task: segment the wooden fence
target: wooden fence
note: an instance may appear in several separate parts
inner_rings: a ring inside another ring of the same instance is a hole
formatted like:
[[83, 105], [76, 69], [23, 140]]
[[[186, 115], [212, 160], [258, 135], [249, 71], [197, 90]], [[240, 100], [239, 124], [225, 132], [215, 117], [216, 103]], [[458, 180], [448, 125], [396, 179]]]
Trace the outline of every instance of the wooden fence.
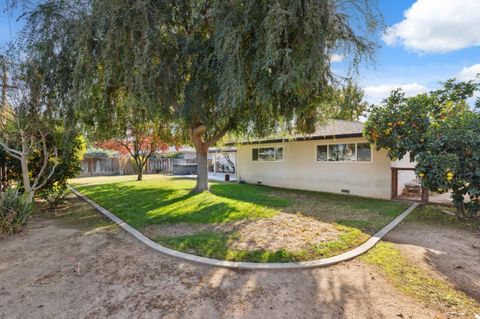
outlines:
[[[86, 158], [81, 161], [81, 172], [80, 176], [96, 176], [119, 175], [123, 175], [136, 174], [136, 173], [129, 157], [117, 157], [113, 158]], [[156, 158], [148, 160], [145, 173], [149, 174], [160, 173], [171, 173], [173, 169], [173, 163], [171, 158]]]

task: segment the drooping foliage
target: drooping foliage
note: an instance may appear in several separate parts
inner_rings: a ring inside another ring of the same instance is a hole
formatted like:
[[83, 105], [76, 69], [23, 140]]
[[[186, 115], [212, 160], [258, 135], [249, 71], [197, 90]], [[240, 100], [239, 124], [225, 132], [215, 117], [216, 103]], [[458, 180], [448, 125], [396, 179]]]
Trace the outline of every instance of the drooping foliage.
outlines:
[[178, 143], [187, 141], [196, 147], [199, 164], [197, 191], [208, 189], [206, 156], [208, 149], [227, 133], [264, 135], [282, 129], [308, 133], [313, 130], [318, 119], [326, 113], [326, 104], [320, 102], [323, 93], [334, 80], [330, 64], [332, 54], [342, 54], [347, 57], [353, 70], [360, 61], [371, 59], [376, 50], [375, 35], [382, 23], [373, 0], [328, 0], [324, 1], [190, 0], [167, 1], [161, 0], [84, 0], [71, 2], [59, 0], [48, 0], [36, 7], [30, 14], [29, 37], [34, 45], [38, 43], [35, 36], [40, 33], [49, 45], [39, 52], [49, 52], [53, 58], [44, 60], [50, 62], [61, 56], [70, 62], [52, 69], [73, 77], [65, 91], [71, 97], [83, 119], [94, 127], [115, 127], [119, 105], [116, 101], [120, 93], [124, 92], [138, 102], [136, 108], [147, 109], [152, 120], [168, 124]]
[[[31, 201], [38, 190], [46, 191], [57, 181], [64, 189], [67, 176], [71, 176], [74, 171], [78, 171], [78, 156], [75, 155], [79, 137], [76, 113], [73, 106], [76, 99], [72, 94], [74, 68], [78, 55], [75, 49], [76, 35], [71, 32], [80, 17], [76, 9], [81, 7], [81, 1], [69, 2], [68, 8], [65, 1], [48, 1], [44, 3], [32, 3], [37, 6], [31, 11], [25, 1], [25, 15], [25, 27], [16, 41], [7, 53], [8, 69], [11, 79], [7, 94], [8, 104], [6, 116], [1, 115], [8, 125], [1, 132], [0, 141], [10, 158], [17, 162], [16, 175], [9, 173], [8, 178], [16, 178], [17, 187], [28, 195], [27, 198]], [[10, 172], [15, 169], [10, 166]]]

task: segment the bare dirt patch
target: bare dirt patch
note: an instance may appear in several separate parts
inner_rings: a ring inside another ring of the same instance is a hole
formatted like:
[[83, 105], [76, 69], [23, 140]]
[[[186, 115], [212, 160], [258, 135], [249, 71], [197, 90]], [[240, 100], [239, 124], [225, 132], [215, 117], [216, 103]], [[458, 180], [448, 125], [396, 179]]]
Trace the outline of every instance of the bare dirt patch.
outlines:
[[480, 302], [480, 233], [475, 233], [469, 230], [463, 228], [432, 225], [409, 222], [402, 224], [387, 235], [385, 239], [394, 242], [399, 249], [414, 263], [421, 266], [429, 271], [431, 275], [445, 280], [458, 289], [463, 291]]
[[[71, 215], [68, 223], [53, 217], [32, 219], [25, 231], [0, 242], [0, 318], [338, 318], [445, 318], [449, 316], [426, 307], [414, 300], [401, 294], [373, 268], [355, 260], [331, 267], [296, 271], [238, 271], [204, 266], [188, 263], [164, 256], [150, 249], [119, 228], [98, 228], [92, 222], [92, 218], [82, 219], [84, 214]], [[85, 220], [89, 220], [90, 229], [84, 225]], [[75, 215], [79, 226], [75, 227]]]
[[236, 233], [235, 239], [230, 243], [230, 248], [240, 250], [268, 250], [273, 251], [284, 249], [293, 252], [308, 248], [310, 245], [337, 239], [339, 233], [341, 233], [334, 224], [322, 222], [314, 218], [300, 214], [279, 213], [275, 217], [216, 224], [162, 224], [150, 225], [141, 231], [148, 237], [152, 239], [159, 237], [172, 237], [197, 234], [203, 232]]
[[280, 213], [272, 218], [261, 219], [251, 222], [238, 229], [238, 238], [232, 243], [231, 247], [240, 250], [269, 250], [274, 251], [284, 249], [294, 252], [307, 248], [311, 245], [327, 241], [335, 240], [340, 232], [333, 224], [325, 223], [311, 217], [295, 214]]

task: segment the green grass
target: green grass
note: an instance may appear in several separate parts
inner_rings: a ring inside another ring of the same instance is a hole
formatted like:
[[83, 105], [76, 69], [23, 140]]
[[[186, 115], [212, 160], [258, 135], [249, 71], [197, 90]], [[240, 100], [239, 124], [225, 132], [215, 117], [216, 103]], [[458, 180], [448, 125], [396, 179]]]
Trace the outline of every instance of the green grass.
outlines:
[[404, 221], [410, 222], [433, 225], [453, 227], [462, 228], [473, 230], [480, 229], [480, 218], [472, 219], [462, 220], [454, 216], [445, 213], [442, 211], [447, 211], [451, 213], [455, 212], [454, 208], [442, 206], [434, 205], [421, 205], [412, 212]]
[[174, 249], [212, 258], [236, 261], [269, 262], [283, 262], [309, 260], [333, 256], [353, 248], [363, 243], [374, 233], [406, 209], [408, 205], [404, 203], [353, 196], [285, 189], [254, 185], [218, 182], [210, 184], [211, 193], [192, 194], [191, 190], [195, 184], [194, 180], [154, 175], [147, 175], [144, 181], [138, 182], [133, 176], [81, 178], [71, 181], [72, 186], [118, 216], [132, 226], [140, 230], [150, 225], [172, 223], [218, 224], [248, 219], [269, 218], [281, 212], [298, 213], [309, 216], [326, 223], [334, 224], [339, 232], [338, 239], [320, 243], [305, 243], [305, 249], [298, 251], [288, 251], [281, 249], [277, 251], [267, 251], [261, 250], [241, 251], [231, 248], [231, 243], [238, 235], [234, 233], [205, 232], [173, 237], [157, 237], [156, 241]]
[[264, 250], [238, 250], [230, 248], [230, 243], [238, 237], [236, 233], [225, 234], [223, 233], [205, 232], [199, 233], [192, 235], [173, 237], [157, 237], [156, 241], [161, 244], [176, 250], [216, 259], [232, 261], [265, 262], [292, 262], [310, 260], [330, 257], [351, 249], [359, 245], [368, 239], [368, 235], [363, 233], [357, 229], [338, 225], [338, 229], [344, 232], [340, 234], [338, 239], [311, 246], [309, 248], [294, 252], [282, 249], [274, 251]]
[[275, 188], [272, 188], [271, 194], [289, 199], [293, 202], [284, 209], [294, 213], [298, 212], [326, 222], [331, 222], [359, 229], [364, 232], [369, 234], [373, 234], [379, 230], [406, 209], [408, 208], [409, 204], [402, 202], [337, 194]]
[[433, 278], [423, 269], [410, 262], [391, 244], [382, 242], [378, 244], [372, 249], [360, 258], [367, 263], [380, 268], [386, 275], [389, 280], [399, 289], [405, 293], [424, 302], [426, 304], [440, 309], [444, 311], [454, 311], [464, 313], [471, 315], [480, 312], [478, 304], [464, 293], [456, 290], [443, 281]]
[[[289, 204], [288, 200], [280, 197], [267, 194], [267, 189], [263, 187], [254, 185], [245, 185], [233, 183], [211, 183], [211, 193], [191, 194], [195, 181], [187, 179], [159, 178], [150, 178], [140, 182], [131, 179], [119, 182], [87, 183], [93, 179], [84, 179], [86, 183], [82, 186], [82, 179], [74, 180], [71, 184], [78, 190], [104, 207], [113, 212], [132, 226], [138, 228], [160, 223], [221, 223], [244, 219], [271, 217], [277, 213], [277, 209]], [[111, 181], [116, 179], [111, 177], [109, 178], [97, 178], [93, 181]]]

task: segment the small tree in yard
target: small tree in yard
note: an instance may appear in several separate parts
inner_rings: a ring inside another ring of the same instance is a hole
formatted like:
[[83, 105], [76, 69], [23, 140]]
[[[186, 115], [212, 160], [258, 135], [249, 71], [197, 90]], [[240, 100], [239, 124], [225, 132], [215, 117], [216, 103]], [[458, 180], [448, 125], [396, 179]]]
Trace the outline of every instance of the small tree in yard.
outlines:
[[121, 154], [131, 156], [134, 162], [135, 169], [137, 173], [137, 180], [141, 181], [143, 177], [143, 172], [150, 158], [155, 154], [162, 151], [166, 151], [168, 148], [168, 144], [162, 142], [161, 138], [162, 134], [159, 134], [158, 129], [152, 124], [139, 125], [136, 127], [128, 128], [124, 136], [95, 144], [97, 147], [117, 151]]
[[[55, 120], [51, 115], [52, 110], [41, 85], [41, 76], [37, 71], [34, 64], [27, 63], [20, 66], [15, 70], [13, 78], [14, 88], [9, 91], [8, 111], [3, 113], [2, 121], [3, 125], [0, 135], [0, 146], [12, 157], [19, 161], [21, 169], [21, 183], [28, 203], [32, 202], [36, 192], [44, 186], [54, 174], [57, 164], [58, 147], [47, 142], [52, 133], [52, 129], [55, 125]], [[40, 169], [33, 175], [30, 162], [35, 155], [39, 156]]]
[[[425, 187], [432, 191], [441, 192], [452, 190], [452, 199], [459, 217], [463, 218], [467, 212], [474, 216], [480, 209], [479, 201], [480, 193], [480, 114], [469, 107], [467, 100], [479, 91], [480, 85], [474, 81], [460, 82], [450, 80], [443, 83], [442, 89], [425, 94], [420, 94], [413, 97], [407, 97], [399, 90], [395, 91], [385, 100], [383, 105], [373, 107], [365, 127], [365, 135], [371, 143], [375, 143], [377, 149], [384, 148], [388, 150], [389, 157], [393, 160], [400, 159], [409, 152], [411, 160], [416, 160], [416, 172]], [[470, 200], [465, 204], [464, 195], [470, 196]]]
[[[54, 173], [39, 192], [39, 196], [48, 202], [51, 207], [56, 207], [64, 197], [66, 192], [68, 179], [76, 177], [80, 173], [81, 169], [80, 164], [86, 151], [86, 143], [83, 135], [73, 132], [66, 131], [65, 129], [57, 127], [52, 138], [48, 141], [58, 146], [58, 163]], [[38, 167], [32, 166], [34, 172], [38, 171]], [[33, 163], [37, 158], [33, 158]]]

